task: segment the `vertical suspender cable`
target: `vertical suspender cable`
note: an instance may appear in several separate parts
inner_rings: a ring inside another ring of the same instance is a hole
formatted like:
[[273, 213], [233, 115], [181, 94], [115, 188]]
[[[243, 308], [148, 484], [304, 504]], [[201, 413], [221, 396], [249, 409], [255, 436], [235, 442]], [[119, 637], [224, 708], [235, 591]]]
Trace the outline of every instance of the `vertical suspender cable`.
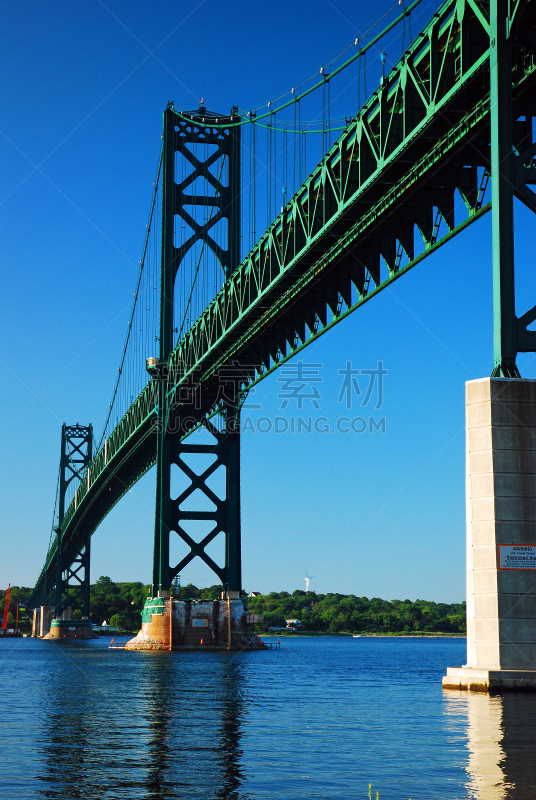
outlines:
[[273, 157], [274, 161], [273, 172], [273, 192], [274, 208], [274, 212], [271, 216], [272, 220], [277, 216], [277, 126], [276, 115], [274, 112], [274, 142]]
[[302, 149], [303, 145], [302, 141], [301, 120], [301, 102], [298, 98], [297, 102], [298, 104], [298, 168], [299, 176], [298, 174], [299, 185], [303, 184], [302, 167]]
[[304, 125], [304, 181], [307, 174], [307, 122], [305, 122]]
[[282, 193], [283, 197], [282, 206], [284, 206], [285, 202], [286, 180], [286, 143], [287, 139], [286, 132], [286, 126], [283, 130], [283, 137], [282, 156]]
[[248, 211], [248, 240], [249, 250], [251, 250], [254, 243], [252, 240], [252, 190], [253, 182], [252, 175], [253, 171], [252, 167], [253, 149], [253, 124], [250, 117], [249, 136], [249, 178]]
[[328, 151], [331, 146], [331, 82], [328, 76]]
[[294, 194], [297, 188], [296, 181], [296, 143], [297, 139], [296, 124], [297, 120], [296, 115], [296, 101], [294, 104], [294, 127], [293, 150], [293, 177], [292, 194]]
[[271, 220], [271, 212], [272, 192], [273, 170], [273, 121], [272, 123], [273, 116], [270, 117], [269, 142], [270, 163], [269, 184], [269, 207], [268, 216], [267, 227], [269, 227]]
[[270, 190], [269, 192], [270, 186], [270, 139], [269, 135], [270, 129], [270, 122], [268, 122], [268, 126], [266, 132], [266, 200], [266, 228], [268, 228], [269, 224]]
[[253, 210], [253, 246], [256, 241], [256, 137], [256, 125], [257, 124], [253, 123]]
[[361, 74], [362, 70], [361, 66], [362, 62], [361, 56], [358, 60], [358, 114], [361, 108]]
[[323, 156], [326, 150], [325, 144], [326, 126], [326, 80], [324, 74], [324, 79], [322, 89], [322, 154]]

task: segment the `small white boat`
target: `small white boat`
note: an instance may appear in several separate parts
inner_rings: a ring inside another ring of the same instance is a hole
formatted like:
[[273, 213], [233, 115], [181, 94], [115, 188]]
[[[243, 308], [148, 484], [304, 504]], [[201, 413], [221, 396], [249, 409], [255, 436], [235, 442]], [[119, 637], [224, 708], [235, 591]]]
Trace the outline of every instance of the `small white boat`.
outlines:
[[361, 635], [359, 634], [353, 634], [353, 638], [361, 638]]

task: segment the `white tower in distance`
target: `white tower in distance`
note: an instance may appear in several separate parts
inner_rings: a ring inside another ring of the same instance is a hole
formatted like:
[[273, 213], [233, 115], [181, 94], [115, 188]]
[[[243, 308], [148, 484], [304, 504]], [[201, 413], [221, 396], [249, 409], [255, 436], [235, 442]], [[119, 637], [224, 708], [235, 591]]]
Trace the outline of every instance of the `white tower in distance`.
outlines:
[[309, 576], [304, 567], [305, 576], [306, 574], [305, 583], [305, 592], [308, 593], [309, 591], [310, 581], [316, 576]]

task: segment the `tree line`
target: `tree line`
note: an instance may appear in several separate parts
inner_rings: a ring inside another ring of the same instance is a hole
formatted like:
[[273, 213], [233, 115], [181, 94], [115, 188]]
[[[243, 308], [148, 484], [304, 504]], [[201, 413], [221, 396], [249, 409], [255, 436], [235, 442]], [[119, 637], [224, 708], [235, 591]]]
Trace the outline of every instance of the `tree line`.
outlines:
[[[305, 632], [338, 633], [428, 633], [435, 632], [464, 634], [466, 630], [466, 602], [449, 604], [423, 600], [387, 600], [334, 593], [324, 594], [297, 590], [293, 592], [272, 592], [247, 599], [249, 612], [264, 615], [263, 621], [257, 625], [258, 632], [265, 633], [274, 627], [285, 628], [287, 619], [300, 619], [300, 629]], [[100, 625], [105, 619], [109, 625], [128, 631], [138, 631], [141, 624], [141, 612], [151, 587], [140, 582], [115, 582], [107, 576], [102, 576], [91, 586], [90, 611], [93, 622]], [[185, 599], [219, 599], [223, 586], [215, 585], [201, 589], [192, 584], [178, 588], [178, 596]], [[8, 623], [10, 627], [14, 625], [17, 601], [24, 602], [31, 592], [31, 588], [12, 586]], [[22, 614], [19, 627], [26, 633], [31, 625]], [[0, 617], [3, 613], [6, 590], [0, 590]], [[73, 609], [73, 618], [81, 618], [81, 610]]]
[[396, 633], [437, 632], [462, 634], [466, 632], [466, 602], [449, 604], [423, 600], [387, 600], [334, 593], [325, 594], [296, 590], [291, 594], [287, 592], [273, 592], [247, 599], [250, 612], [264, 615], [262, 629], [267, 632], [270, 627], [285, 627], [287, 619], [300, 619], [302, 631], [334, 633]]

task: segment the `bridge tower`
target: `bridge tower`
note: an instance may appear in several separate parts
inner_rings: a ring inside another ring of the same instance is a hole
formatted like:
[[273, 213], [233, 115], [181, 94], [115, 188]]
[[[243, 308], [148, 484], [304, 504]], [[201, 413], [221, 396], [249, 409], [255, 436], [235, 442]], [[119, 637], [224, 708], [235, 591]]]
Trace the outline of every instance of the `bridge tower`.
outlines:
[[[93, 458], [93, 425], [83, 426], [77, 422], [75, 426], [62, 425], [58, 499], [58, 523], [56, 529], [56, 576], [54, 618], [50, 622], [50, 631], [46, 631], [46, 612], [41, 608], [41, 632], [51, 638], [91, 638], [96, 635], [92, 633], [90, 617], [90, 537], [70, 552], [65, 551], [62, 536], [62, 527], [65, 513], [66, 497], [70, 483], [75, 479], [80, 482]], [[82, 612], [82, 620], [71, 620], [72, 607]]]
[[[74, 425], [62, 424], [58, 493], [58, 520], [54, 529], [56, 536], [55, 558], [51, 563], [52, 570], [44, 569], [44, 578], [38, 598], [41, 605], [34, 609], [32, 635], [50, 638], [95, 638], [90, 621], [90, 537], [66, 547], [63, 538], [63, 528], [68, 490], [72, 481], [79, 482], [86, 475], [93, 456], [93, 425], [83, 426], [78, 423]], [[70, 620], [73, 607], [82, 613], [82, 619]]]
[[[65, 501], [69, 485], [74, 478], [81, 480], [92, 459], [93, 451], [93, 425], [82, 426], [77, 423], [73, 426], [62, 425], [58, 507], [58, 525], [56, 529], [57, 541], [57, 571], [55, 612], [56, 618], [60, 618], [68, 607], [77, 600], [69, 590], [71, 580], [77, 581], [75, 585], [82, 597], [77, 601], [85, 619], [90, 617], [89, 601], [90, 593], [90, 537], [75, 556], [74, 560], [70, 560], [62, 552], [62, 526], [65, 513]], [[83, 570], [83, 577], [79, 574]]]
[[[197, 111], [177, 113], [170, 103], [164, 114], [162, 177], [162, 238], [159, 357], [148, 359], [147, 369], [158, 385], [157, 477], [152, 598], [147, 601], [143, 621], [148, 623], [155, 614], [171, 615], [174, 602], [170, 596], [171, 582], [195, 557], [199, 557], [217, 575], [225, 590], [222, 599], [207, 613], [210, 618], [216, 618], [220, 604], [225, 620], [219, 640], [229, 647], [242, 637], [243, 632], [232, 620], [243, 619], [246, 608], [241, 596], [240, 460], [240, 384], [233, 375], [222, 379], [216, 424], [208, 418], [214, 407], [202, 395], [193, 364], [183, 367], [186, 372], [191, 369], [187, 391], [182, 386], [180, 399], [173, 395], [173, 383], [168, 373], [168, 361], [174, 345], [175, 282], [185, 256], [194, 243], [200, 241], [213, 252], [221, 267], [223, 278], [227, 278], [238, 265], [240, 256], [240, 128], [235, 108], [228, 117], [212, 114], [202, 104]], [[194, 419], [212, 435], [215, 444], [191, 444], [184, 440], [183, 418]], [[175, 465], [192, 483], [177, 499], [171, 499], [171, 470]], [[206, 546], [222, 533], [225, 538], [225, 563], [220, 567], [205, 551]], [[226, 495], [222, 500], [207, 485], [208, 478], [223, 464], [226, 475]], [[170, 565], [170, 539], [178, 535], [191, 551], [177, 564]], [[198, 490], [213, 504], [215, 510], [185, 510], [180, 507]], [[196, 541], [183, 524], [190, 520], [206, 520], [213, 525], [201, 541]], [[208, 468], [198, 474], [183, 460], [182, 455], [197, 457], [216, 456]], [[178, 243], [175, 234], [177, 223], [183, 220], [195, 231], [186, 242]], [[227, 219], [227, 243], [216, 242], [211, 229], [223, 218]], [[212, 211], [203, 224], [195, 220], [186, 206], [204, 206]], [[177, 154], [184, 156], [194, 170], [182, 180], [177, 167]], [[221, 180], [209, 168], [220, 160], [227, 160], [226, 180]], [[212, 145], [212, 154], [204, 160], [197, 155], [197, 145]], [[199, 177], [204, 178], [205, 194], [191, 186]], [[206, 645], [208, 632], [200, 631], [200, 643]], [[145, 632], [160, 639], [157, 626]], [[186, 646], [196, 645], [191, 636]]]

